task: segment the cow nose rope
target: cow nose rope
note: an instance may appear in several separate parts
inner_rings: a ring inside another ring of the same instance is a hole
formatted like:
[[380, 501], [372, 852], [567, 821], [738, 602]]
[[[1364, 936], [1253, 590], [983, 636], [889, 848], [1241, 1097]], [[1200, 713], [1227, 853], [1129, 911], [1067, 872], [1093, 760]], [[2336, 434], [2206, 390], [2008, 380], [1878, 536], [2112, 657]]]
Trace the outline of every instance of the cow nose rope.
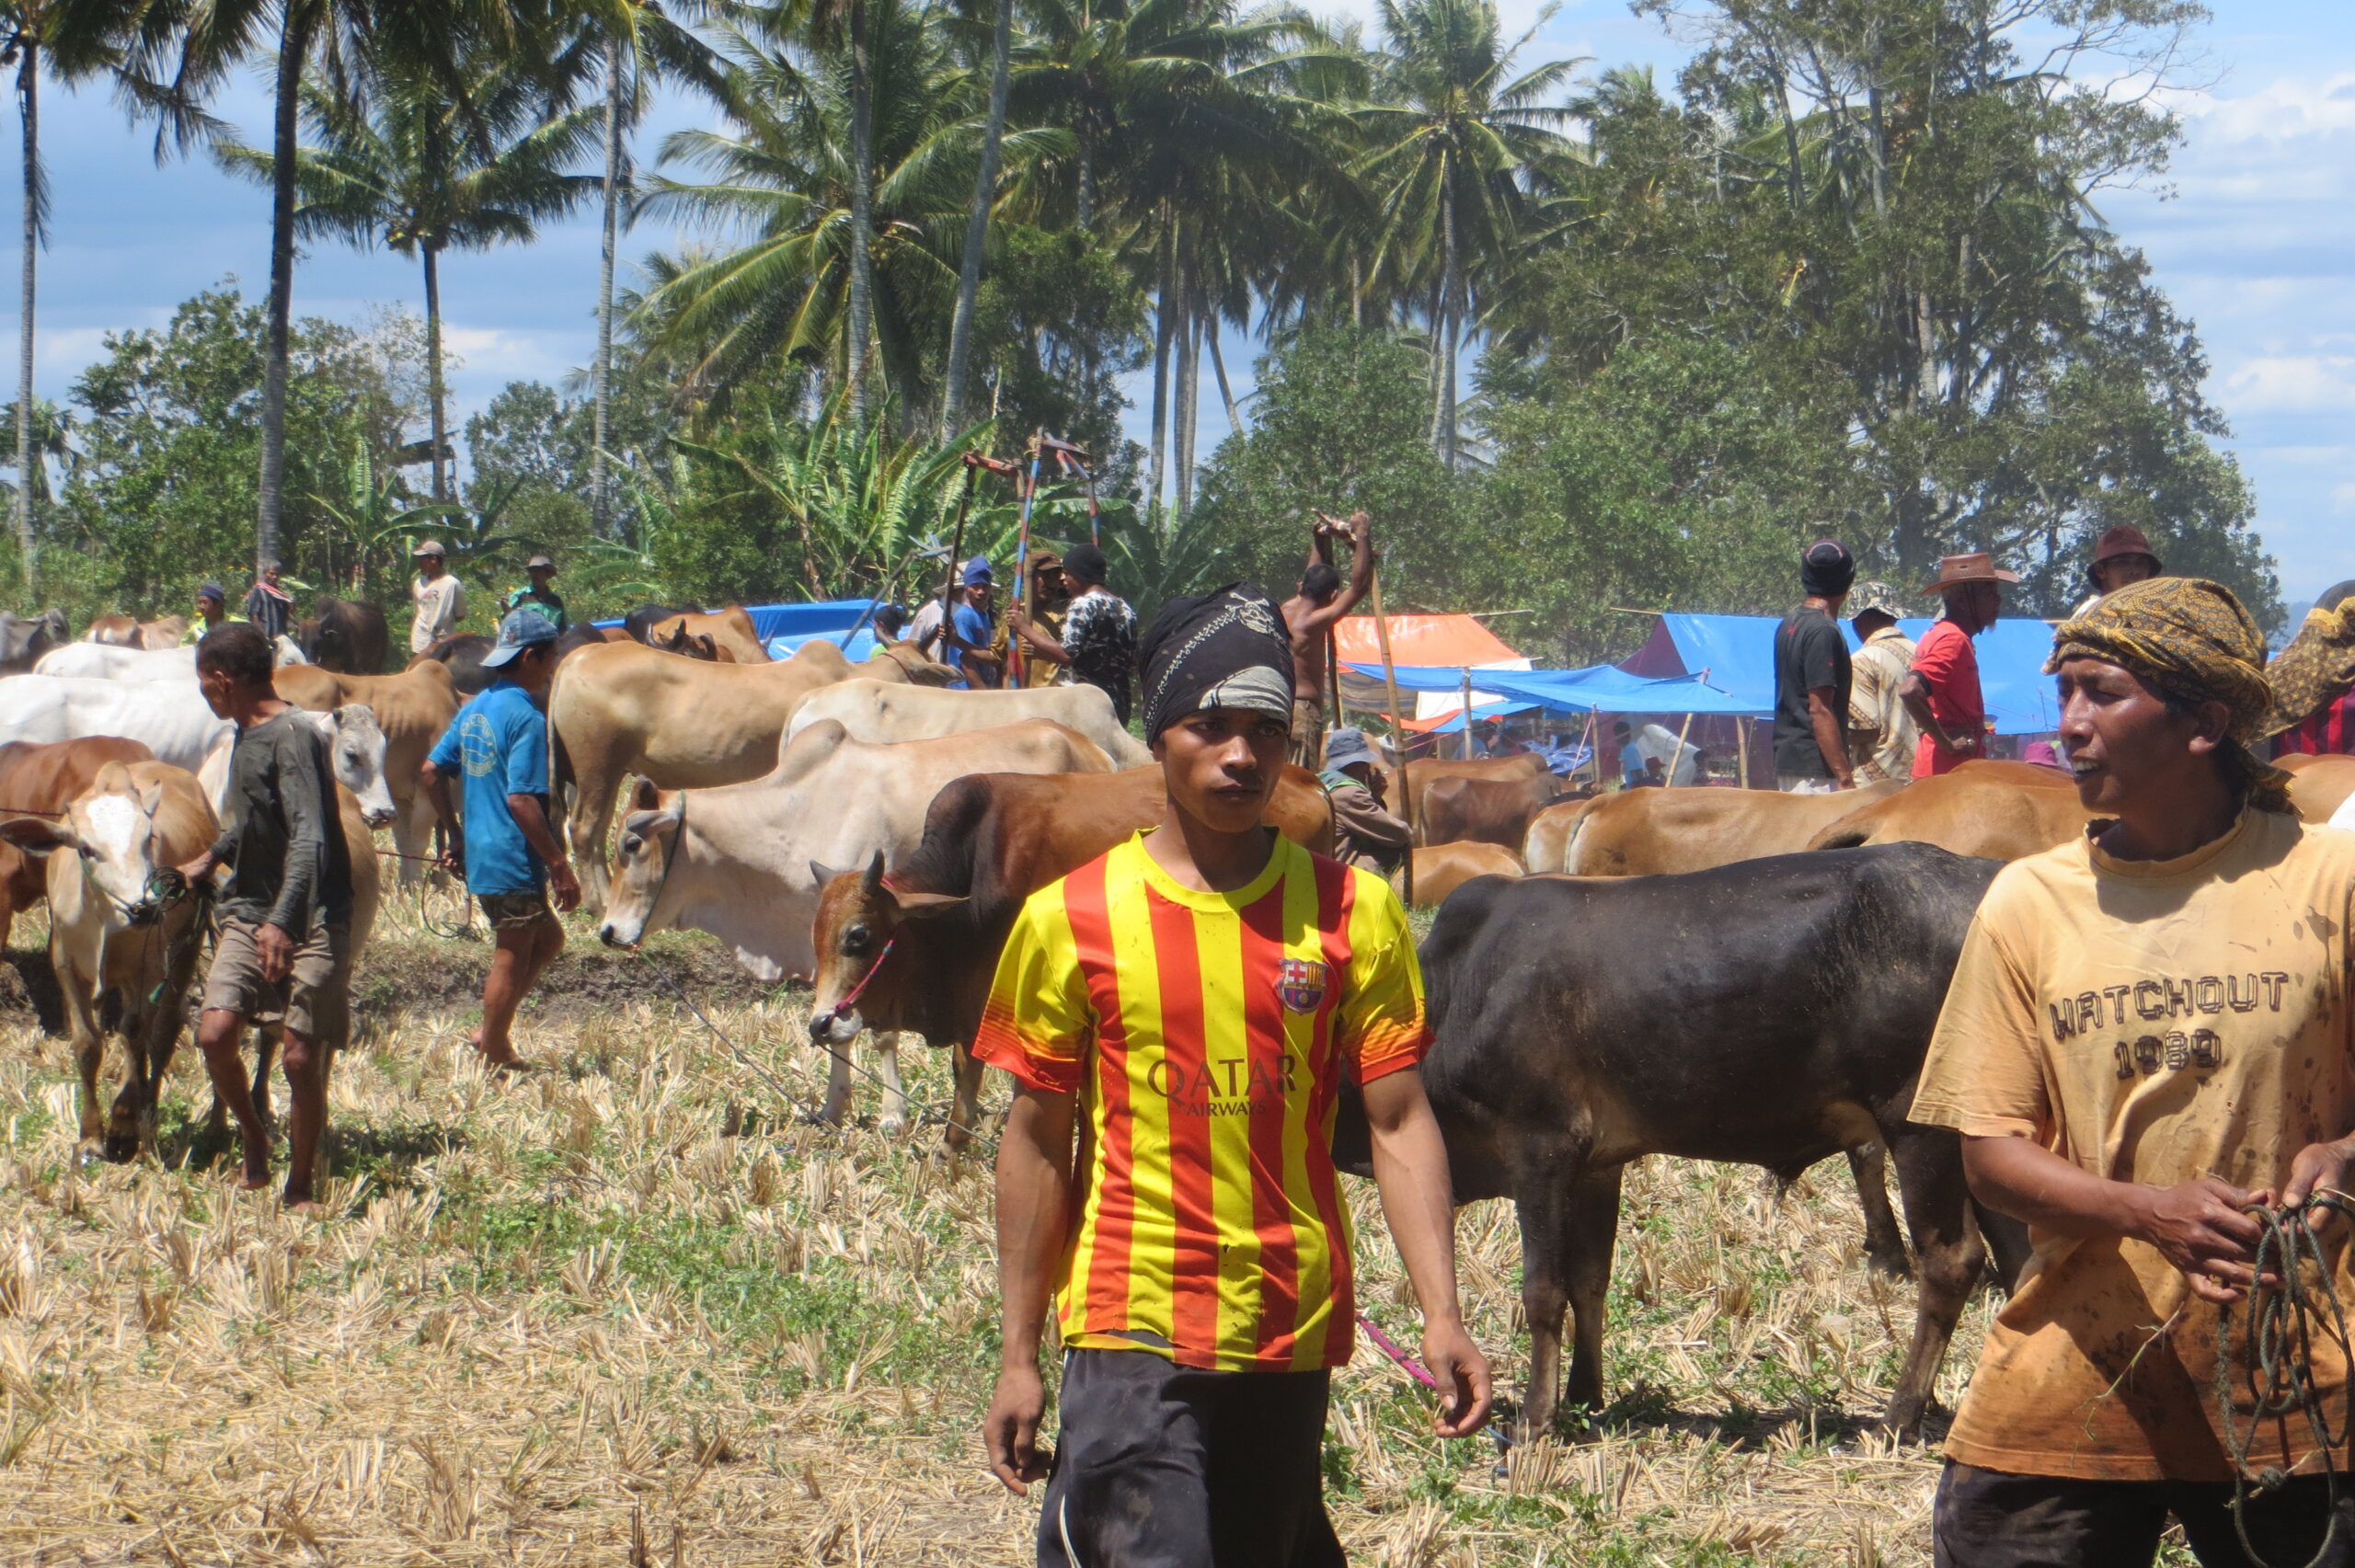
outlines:
[[[660, 983], [684, 1006], [728, 1051], [811, 1123], [823, 1122], [821, 1113], [801, 1099], [770, 1071], [752, 1059], [707, 1016], [661, 967], [639, 946], [634, 944], [627, 949], [643, 960]], [[849, 1057], [845, 1048], [817, 1038], [813, 1032], [812, 1039], [849, 1070], [888, 1090], [893, 1087], [879, 1075], [860, 1066]], [[923, 1119], [952, 1128], [994, 1151], [997, 1141], [956, 1120], [950, 1114], [926, 1114]]]
[[874, 961], [857, 981], [833, 1007], [810, 1018], [810, 1025], [814, 1041], [821, 1028], [830, 1028], [848, 1014], [858, 999], [876, 977], [892, 951], [896, 940], [895, 936], [887, 939]]
[[[1439, 1381], [1423, 1365], [1393, 1340], [1372, 1316], [1361, 1309], [1355, 1314], [1356, 1320], [1375, 1347], [1423, 1387], [1435, 1392], [1441, 1391]], [[1498, 1445], [1499, 1455], [1499, 1471], [1503, 1471], [1505, 1458], [1515, 1442], [1511, 1433], [1512, 1419], [1508, 1402], [1500, 1397], [1492, 1397], [1491, 1410], [1486, 1430]]]
[[[2274, 1568], [2252, 1545], [2246, 1516], [2250, 1489], [2270, 1493], [2288, 1483], [2289, 1474], [2271, 1465], [2252, 1477], [2248, 1456], [2260, 1430], [2270, 1421], [2286, 1459], [2292, 1413], [2303, 1416], [2315, 1448], [2322, 1455], [2327, 1513], [2323, 1540], [2303, 1568], [2316, 1568], [2328, 1557], [2338, 1533], [2338, 1479], [2332, 1451], [2348, 1446], [2345, 1425], [2334, 1433], [2313, 1374], [2313, 1351], [2317, 1339], [2337, 1350], [2343, 1374], [2355, 1361], [2344, 1311], [2318, 1232], [2319, 1222], [2331, 1212], [2355, 1221], [2355, 1199], [2334, 1190], [2321, 1188], [2297, 1206], [2252, 1206], [2245, 1211], [2261, 1226], [2252, 1268], [2258, 1281], [2248, 1289], [2247, 1327], [2237, 1366], [2229, 1346], [2232, 1308], [2220, 1308], [2216, 1364], [2217, 1416], [2234, 1463], [2233, 1518], [2243, 1552], [2258, 1568]], [[2236, 1375], [2252, 1405], [2246, 1425], [2234, 1413], [2233, 1396]], [[2311, 1282], [2303, 1271], [2309, 1263], [2315, 1267]]]

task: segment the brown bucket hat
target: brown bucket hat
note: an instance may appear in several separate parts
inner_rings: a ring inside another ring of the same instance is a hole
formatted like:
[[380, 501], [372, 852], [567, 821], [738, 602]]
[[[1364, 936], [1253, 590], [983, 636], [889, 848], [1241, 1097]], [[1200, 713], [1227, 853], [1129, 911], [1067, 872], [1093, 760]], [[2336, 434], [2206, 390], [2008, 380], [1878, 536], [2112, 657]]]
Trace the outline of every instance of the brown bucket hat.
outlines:
[[2117, 557], [2139, 555], [2150, 558], [2155, 567], [2163, 568], [2163, 564], [2144, 533], [2132, 526], [2120, 524], [2107, 530], [2098, 540], [2090, 564], [2096, 567]]
[[1927, 594], [1977, 583], [2016, 584], [2021, 580], [2018, 574], [1995, 566], [1989, 553], [1974, 552], [1942, 556], [1937, 578], [1920, 591]]

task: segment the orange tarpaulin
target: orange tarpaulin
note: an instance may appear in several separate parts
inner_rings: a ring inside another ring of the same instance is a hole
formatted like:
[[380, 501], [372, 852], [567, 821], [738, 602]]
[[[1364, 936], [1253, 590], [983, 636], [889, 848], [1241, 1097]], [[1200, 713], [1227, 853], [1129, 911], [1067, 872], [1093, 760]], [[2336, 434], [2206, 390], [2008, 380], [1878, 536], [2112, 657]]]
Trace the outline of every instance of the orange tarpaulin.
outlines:
[[[1405, 614], [1387, 617], [1392, 658], [1401, 667], [1433, 667], [1491, 666], [1522, 658], [1474, 617], [1462, 614]], [[1379, 664], [1382, 658], [1373, 616], [1361, 614], [1345, 617], [1334, 628], [1338, 656], [1342, 662]]]

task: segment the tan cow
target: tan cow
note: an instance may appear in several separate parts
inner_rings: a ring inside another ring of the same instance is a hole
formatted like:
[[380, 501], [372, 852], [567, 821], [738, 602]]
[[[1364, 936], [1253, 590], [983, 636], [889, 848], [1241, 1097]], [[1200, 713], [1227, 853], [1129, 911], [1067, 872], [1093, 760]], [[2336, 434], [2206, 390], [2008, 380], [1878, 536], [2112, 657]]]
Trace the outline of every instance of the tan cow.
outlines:
[[1928, 842], [1959, 854], [2010, 861], [2052, 848], [2081, 833], [2093, 815], [2082, 806], [2069, 776], [2033, 764], [1974, 760], [1944, 775], [1916, 781], [1895, 795], [1862, 806], [1816, 833], [1809, 849], [1842, 848], [1903, 841]]
[[[803, 729], [786, 743], [771, 773], [746, 784], [661, 794], [639, 780], [621, 826], [602, 939], [609, 945], [634, 946], [652, 929], [696, 929], [718, 935], [748, 971], [764, 981], [815, 976], [811, 932], [820, 889], [834, 870], [865, 866], [879, 853], [887, 867], [901, 863], [921, 841], [928, 807], [942, 786], [970, 773], [1104, 773], [1112, 768], [1100, 748], [1059, 723], [1034, 720], [929, 740], [879, 745], [856, 740], [831, 720]], [[906, 1104], [899, 1075], [896, 1033], [875, 1036], [886, 1089], [882, 1130], [895, 1134], [906, 1125]], [[834, 1047], [823, 1118], [839, 1122], [850, 1101], [848, 1047]]]
[[[1436, 908], [1464, 883], [1482, 876], [1522, 876], [1523, 864], [1511, 852], [1496, 844], [1477, 841], [1457, 841], [1412, 849], [1414, 903], [1417, 908]], [[1394, 874], [1390, 880], [1394, 890], [1403, 892], [1401, 875]]]
[[1523, 844], [1531, 821], [1554, 801], [1556, 781], [1550, 773], [1538, 777], [1480, 778], [1458, 775], [1433, 780], [1422, 792], [1421, 811], [1415, 825], [1419, 842], [1432, 846], [1463, 841], [1482, 841], [1517, 852]]
[[[89, 788], [106, 764], [154, 761], [150, 749], [139, 741], [112, 737], [92, 737], [54, 742], [0, 742], [0, 818], [23, 813], [52, 820], [62, 816], [73, 800]], [[46, 898], [48, 868], [40, 857], [0, 841], [0, 943], [5, 943], [17, 915]]]
[[773, 662], [764, 643], [758, 637], [749, 612], [740, 604], [716, 612], [682, 613], [666, 619], [649, 629], [649, 645], [673, 643], [684, 637], [709, 636], [716, 649], [724, 650], [733, 662], [743, 664], [762, 664]]
[[[1419, 826], [1425, 812], [1425, 797], [1431, 784], [1445, 777], [1516, 780], [1525, 778], [1557, 783], [1543, 758], [1534, 752], [1505, 758], [1452, 759], [1415, 759], [1407, 763], [1407, 773], [1415, 789], [1416, 821]], [[1397, 768], [1389, 764], [1379, 764], [1385, 776], [1384, 800], [1395, 801], [1401, 799], [1397, 784]]]
[[449, 667], [437, 660], [424, 660], [396, 675], [342, 675], [313, 665], [284, 667], [273, 672], [274, 686], [281, 700], [321, 714], [352, 704], [364, 704], [373, 712], [385, 737], [384, 778], [394, 805], [393, 830], [395, 847], [401, 856], [398, 880], [406, 886], [422, 877], [433, 818], [431, 803], [419, 783], [423, 762], [461, 706]]
[[2283, 766], [2295, 761], [2290, 792], [2303, 819], [2309, 823], [2327, 823], [2345, 802], [2355, 795], [2355, 756], [2333, 755], [2279, 759]]
[[1007, 691], [948, 691], [870, 680], [849, 681], [813, 697], [794, 716], [792, 732], [827, 719], [841, 723], [855, 738], [876, 742], [893, 742], [940, 737], [1035, 718], [1051, 719], [1072, 727], [1103, 749], [1120, 769], [1151, 764], [1151, 751], [1120, 724], [1107, 692], [1087, 684]]
[[1568, 875], [1617, 876], [1680, 874], [1714, 868], [1740, 861], [1804, 851], [1814, 835], [1867, 802], [1881, 799], [1900, 790], [1893, 782], [1831, 795], [1806, 795], [1707, 787], [1626, 789], [1589, 803], [1573, 826], [1557, 870]]
[[1557, 801], [1532, 818], [1519, 856], [1528, 874], [1561, 874], [1570, 838], [1588, 809], [1608, 796], [1592, 795]]
[[[584, 647], [559, 664], [549, 695], [553, 781], [586, 911], [602, 914], [605, 892], [604, 847], [617, 793], [631, 773], [642, 775], [659, 789], [707, 788], [755, 780], [774, 769], [787, 725], [812, 692], [848, 679], [857, 670], [833, 643], [820, 639], [805, 645], [789, 659], [752, 665], [698, 662], [628, 642]], [[562, 799], [568, 782], [574, 797]]]
[[[0, 839], [46, 859], [51, 957], [63, 1001], [81, 1084], [79, 1125], [81, 1150], [121, 1162], [154, 1150], [157, 1097], [179, 1035], [202, 932], [201, 903], [191, 895], [162, 896], [156, 874], [195, 858], [217, 838], [220, 825], [193, 774], [160, 762], [108, 762], [57, 822], [25, 816], [0, 821]], [[124, 1055], [122, 1083], [108, 1116], [98, 1109], [98, 1081], [109, 1033], [120, 1039]]]

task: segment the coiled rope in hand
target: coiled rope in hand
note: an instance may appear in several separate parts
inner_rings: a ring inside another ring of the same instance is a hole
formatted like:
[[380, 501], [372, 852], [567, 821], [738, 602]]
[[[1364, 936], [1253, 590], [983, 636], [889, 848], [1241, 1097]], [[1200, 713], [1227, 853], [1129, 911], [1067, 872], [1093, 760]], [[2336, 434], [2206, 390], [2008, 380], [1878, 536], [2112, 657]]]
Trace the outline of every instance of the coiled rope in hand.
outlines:
[[[2319, 1189], [2297, 1206], [2252, 1206], [2245, 1212], [2260, 1226], [2247, 1301], [2247, 1330], [2236, 1365], [2231, 1347], [2232, 1307], [2221, 1307], [2216, 1356], [2218, 1421], [2234, 1463], [2234, 1521], [2242, 1551], [2257, 1568], [2273, 1568], [2252, 1544], [2246, 1516], [2250, 1489], [2270, 1493], [2288, 1483], [2289, 1474], [2273, 1465], [2252, 1476], [2248, 1456], [2260, 1433], [2270, 1422], [2285, 1461], [2289, 1456], [2292, 1416], [2300, 1417], [2323, 1461], [2326, 1503], [2325, 1537], [2303, 1568], [2316, 1568], [2327, 1558], [2338, 1531], [2338, 1469], [2332, 1453], [2348, 1446], [2345, 1424], [2334, 1432], [2313, 1373], [2313, 1352], [2317, 1342], [2336, 1349], [2342, 1375], [2355, 1367], [2355, 1348], [2317, 1230], [2331, 1212], [2355, 1221], [2355, 1200], [2333, 1189]], [[2234, 1382], [2240, 1382], [2251, 1410], [2246, 1423], [2234, 1413]]]

